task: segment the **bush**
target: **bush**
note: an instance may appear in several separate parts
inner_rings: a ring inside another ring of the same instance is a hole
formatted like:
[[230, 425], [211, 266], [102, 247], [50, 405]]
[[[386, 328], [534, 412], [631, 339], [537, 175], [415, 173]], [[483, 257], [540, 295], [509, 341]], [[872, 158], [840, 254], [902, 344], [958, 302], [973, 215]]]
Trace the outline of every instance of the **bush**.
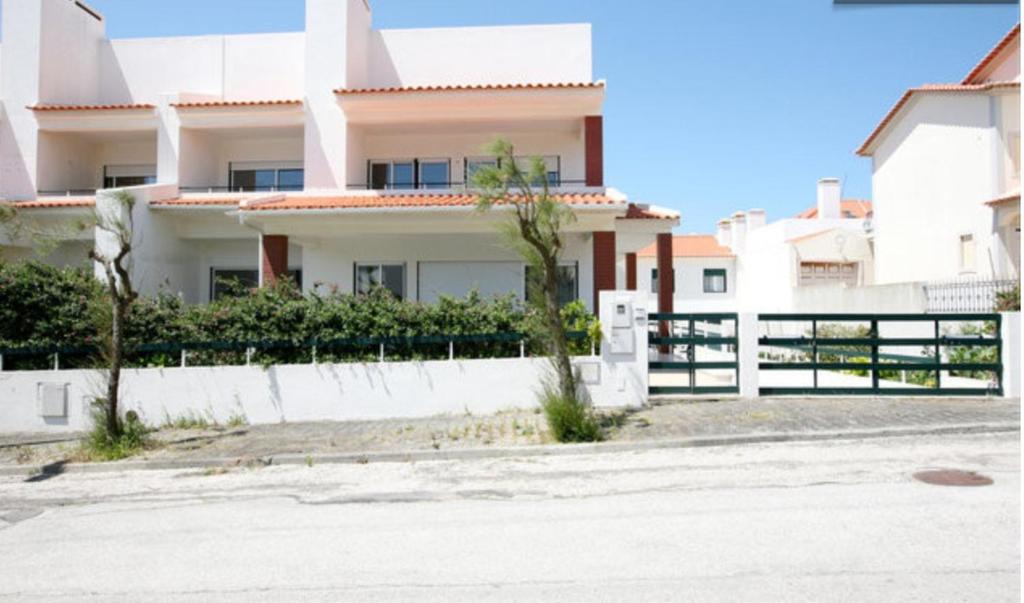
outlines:
[[997, 292], [995, 298], [995, 304], [994, 311], [1001, 312], [1020, 311], [1020, 286], [1018, 282], [1012, 289]]
[[603, 435], [600, 426], [591, 406], [586, 402], [579, 399], [567, 399], [560, 394], [557, 384], [550, 381], [546, 381], [540, 394], [540, 403], [545, 415], [553, 437], [560, 442], [593, 442], [603, 440]]
[[[318, 361], [375, 361], [380, 354], [377, 345], [330, 345], [329, 341], [339, 339], [523, 333], [530, 355], [547, 354], [538, 314], [511, 295], [486, 299], [474, 292], [463, 298], [443, 297], [435, 304], [398, 300], [383, 288], [364, 295], [341, 294], [335, 290], [304, 295], [288, 280], [271, 287], [232, 290], [230, 294], [208, 304], [190, 305], [168, 292], [138, 299], [131, 309], [126, 329], [129, 367], [177, 366], [181, 353], [172, 348], [179, 343], [235, 342], [241, 345], [228, 349], [205, 349], [188, 351], [190, 365], [242, 364], [246, 359], [244, 343], [263, 341], [282, 342], [280, 346], [256, 350], [251, 360], [257, 364], [303, 363], [312, 361], [312, 340], [316, 339]], [[99, 283], [87, 269], [56, 269], [32, 262], [0, 265], [0, 347], [94, 346], [104, 340], [109, 328], [109, 305]], [[591, 342], [599, 339], [599, 324], [580, 301], [564, 306], [562, 313], [568, 329], [590, 332], [589, 337], [571, 342], [572, 354], [590, 354]], [[426, 344], [390, 343], [384, 352], [389, 360], [447, 359], [449, 352], [447, 340]], [[454, 351], [456, 358], [508, 357], [519, 354], [519, 341], [496, 342], [456, 341]], [[53, 359], [39, 355], [5, 357], [5, 368], [39, 369], [50, 366]], [[61, 354], [61, 367], [96, 367], [104, 365], [98, 356]], [[165, 351], [132, 351], [141, 344], [170, 344]]]

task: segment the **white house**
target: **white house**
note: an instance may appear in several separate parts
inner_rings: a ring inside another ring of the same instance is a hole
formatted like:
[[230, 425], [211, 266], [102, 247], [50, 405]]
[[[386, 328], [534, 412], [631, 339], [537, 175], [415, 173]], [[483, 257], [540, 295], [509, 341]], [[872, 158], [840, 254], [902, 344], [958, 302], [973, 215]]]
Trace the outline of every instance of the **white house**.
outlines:
[[[672, 250], [675, 283], [673, 295], [675, 310], [685, 312], [718, 312], [727, 311], [780, 312], [836, 310], [837, 304], [848, 310], [856, 306], [850, 290], [863, 288], [873, 282], [873, 258], [870, 236], [872, 203], [864, 200], [841, 200], [840, 182], [834, 178], [824, 178], [817, 183], [817, 204], [795, 216], [768, 223], [765, 211], [757, 208], [738, 212], [719, 222], [717, 234], [693, 234], [673, 237]], [[658, 280], [657, 245], [651, 245], [637, 253], [636, 285], [656, 297], [660, 288]]]
[[856, 152], [871, 159], [873, 199], [875, 204], [874, 237], [876, 266], [875, 277], [878, 284], [956, 279], [1020, 279], [1020, 27], [1018, 23], [958, 84], [928, 84], [907, 90]]
[[[505, 211], [478, 214], [468, 182], [474, 170], [496, 161], [483, 150], [497, 136], [513, 142], [518, 156], [542, 156], [554, 194], [577, 213], [564, 256], [566, 297], [578, 297], [595, 309], [598, 292], [622, 286], [624, 257], [671, 233], [679, 214], [636, 204], [605, 183], [603, 172], [603, 106], [606, 84], [593, 78], [589, 24], [385, 30], [373, 29], [367, 0], [306, 0], [306, 31], [290, 33], [108, 40], [103, 16], [78, 0], [3, 0], [0, 57], [0, 195], [39, 227], [59, 231], [65, 240], [47, 259], [57, 264], [83, 263], [94, 234], [61, 229], [94, 206], [103, 189], [130, 186], [138, 201], [134, 218], [139, 237], [133, 265], [144, 293], [165, 285], [193, 303], [215, 297], [219, 275], [265, 284], [290, 273], [307, 291], [321, 286], [356, 292], [381, 283], [403, 298], [430, 301], [443, 294], [524, 292], [526, 269], [518, 256], [503, 245], [495, 227]], [[0, 240], [6, 259], [32, 256], [31, 240]]]

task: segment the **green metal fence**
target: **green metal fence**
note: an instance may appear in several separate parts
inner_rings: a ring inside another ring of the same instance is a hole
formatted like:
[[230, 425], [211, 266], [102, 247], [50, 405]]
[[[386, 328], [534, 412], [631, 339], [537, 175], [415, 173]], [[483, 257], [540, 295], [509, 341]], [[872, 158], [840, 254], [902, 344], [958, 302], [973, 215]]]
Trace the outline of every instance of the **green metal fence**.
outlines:
[[[734, 313], [652, 313], [648, 315], [648, 344], [657, 349], [648, 362], [649, 372], [673, 375], [686, 375], [688, 385], [649, 385], [649, 394], [726, 394], [739, 392], [738, 336], [738, 315]], [[698, 385], [698, 371], [731, 370], [734, 376], [730, 385]], [[731, 352], [732, 360], [697, 361], [697, 349], [701, 347]], [[709, 334], [708, 329], [699, 329], [698, 324], [715, 324], [725, 329], [723, 323], [732, 322], [731, 335]]]
[[[759, 388], [760, 395], [952, 395], [975, 396], [1002, 395], [1001, 316], [993, 313], [959, 314], [759, 314], [759, 323], [810, 323], [810, 333], [798, 336], [760, 336], [758, 340], [762, 356], [767, 348], [781, 350], [791, 356], [785, 362], [769, 359], [759, 361], [759, 371], [798, 371], [811, 373], [811, 386], [763, 386]], [[887, 323], [932, 323], [931, 335], [923, 337], [883, 337], [879, 327]], [[866, 387], [823, 385], [819, 383], [819, 371], [838, 371], [853, 374], [865, 373], [871, 379]], [[952, 387], [943, 383], [943, 372], [948, 376], [957, 372], [991, 373], [992, 379], [987, 387]], [[823, 324], [850, 324], [868, 325], [866, 336], [842, 337], [821, 337]], [[992, 335], [953, 335], [943, 332], [943, 325], [976, 322], [992, 324]], [[951, 351], [958, 348], [976, 348], [991, 349], [992, 361], [952, 362], [948, 360]], [[900, 374], [904, 380], [907, 373], [932, 375], [920, 386], [893, 386], [882, 383], [887, 375]], [[886, 353], [884, 348], [921, 346], [922, 355]], [[835, 357], [837, 360], [822, 360], [822, 357]]]
[[[454, 359], [461, 356], [460, 347], [463, 351], [474, 346], [493, 344], [498, 347], [481, 351], [475, 347], [473, 357], [509, 357], [515, 355], [522, 357], [529, 355], [528, 345], [529, 337], [521, 333], [484, 333], [478, 334], [366, 337], [295, 340], [204, 341], [192, 342], [156, 342], [128, 346], [126, 352], [129, 357], [151, 354], [168, 354], [178, 357], [181, 367], [189, 366], [190, 357], [205, 352], [234, 352], [243, 355], [247, 365], [261, 352], [288, 351], [301, 353], [301, 357], [314, 363], [324, 356], [341, 349], [358, 349], [363, 351], [363, 356], [371, 355], [379, 362], [387, 361], [389, 352], [403, 351], [402, 359], [406, 359], [408, 350], [430, 348], [429, 359]], [[95, 345], [78, 346], [38, 346], [0, 347], [0, 371], [5, 369], [5, 359], [10, 360], [29, 357], [45, 357], [51, 360], [48, 368], [56, 370], [62, 368], [61, 359], [71, 357], [97, 357], [102, 349]], [[579, 342], [589, 339], [589, 334], [580, 330], [566, 333], [571, 341]], [[596, 353], [591, 343], [590, 354]], [[230, 361], [214, 364], [232, 364]]]

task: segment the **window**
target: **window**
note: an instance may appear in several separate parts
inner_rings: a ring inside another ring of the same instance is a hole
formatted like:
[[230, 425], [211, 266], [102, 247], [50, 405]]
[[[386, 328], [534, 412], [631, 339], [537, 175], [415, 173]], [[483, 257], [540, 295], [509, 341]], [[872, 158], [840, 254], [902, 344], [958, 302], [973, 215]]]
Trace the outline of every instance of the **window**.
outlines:
[[478, 171], [487, 167], [494, 168], [498, 167], [498, 162], [496, 158], [467, 158], [465, 161], [465, 182], [467, 186], [475, 186], [474, 178]]
[[[558, 275], [558, 300], [559, 306], [563, 306], [574, 301], [579, 298], [578, 287], [578, 267], [576, 263], [560, 265]], [[525, 289], [527, 299], [532, 300], [539, 294], [541, 273], [528, 264], [525, 268]]]
[[103, 188], [114, 188], [152, 184], [156, 182], [156, 167], [153, 165], [125, 165], [121, 166], [104, 166]]
[[972, 233], [959, 236], [959, 248], [960, 272], [975, 272], [975, 244]]
[[[217, 300], [235, 291], [254, 288], [259, 286], [259, 269], [233, 269], [211, 268], [210, 289], [210, 301]], [[301, 289], [302, 283], [302, 269], [288, 270], [288, 275], [292, 278], [297, 286]]]
[[840, 283], [850, 286], [856, 286], [858, 282], [858, 265], [854, 263], [824, 262], [812, 262], [800, 262], [799, 286], [826, 285]]
[[405, 265], [400, 263], [357, 263], [355, 267], [355, 293], [360, 294], [369, 293], [374, 287], [381, 286], [387, 289], [398, 299], [405, 299]]
[[725, 293], [727, 288], [726, 273], [726, 269], [704, 269], [703, 274], [703, 291], [706, 293]]
[[301, 167], [301, 162], [287, 162], [279, 163], [259, 162], [231, 163], [229, 177], [229, 188], [233, 191], [301, 191], [304, 186], [304, 171]]
[[369, 187], [374, 190], [397, 189], [411, 189], [415, 187], [416, 168], [414, 160], [395, 160], [391, 161], [371, 161], [369, 169]]
[[[654, 267], [651, 271], [651, 293], [658, 293], [659, 288], [658, 273], [658, 269]], [[674, 294], [676, 291], [676, 272], [673, 267], [672, 274], [672, 288]]]
[[450, 179], [449, 177], [450, 165], [448, 160], [425, 160], [420, 162], [420, 167], [419, 178], [420, 188], [429, 189], [443, 189], [450, 188]]
[[[561, 182], [560, 173], [560, 156], [541, 156], [540, 158], [545, 167], [547, 182], [549, 186], [559, 186]], [[532, 166], [533, 156], [523, 156], [514, 158], [520, 169], [527, 173], [532, 170]], [[540, 186], [543, 182], [534, 182], [533, 186]]]

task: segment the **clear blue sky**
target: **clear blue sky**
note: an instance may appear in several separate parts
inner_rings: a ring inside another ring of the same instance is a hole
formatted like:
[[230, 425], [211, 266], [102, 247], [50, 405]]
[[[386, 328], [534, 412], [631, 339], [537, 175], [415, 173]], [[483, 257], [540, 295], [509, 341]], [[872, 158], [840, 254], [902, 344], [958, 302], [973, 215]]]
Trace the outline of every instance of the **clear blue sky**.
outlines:
[[[376, 28], [580, 22], [593, 24], [594, 75], [608, 81], [605, 114], [605, 182], [628, 193], [631, 198], [676, 208], [683, 213], [681, 232], [711, 231], [717, 219], [738, 208], [765, 207], [770, 221], [813, 205], [816, 179], [826, 176], [843, 177], [845, 197], [870, 198], [870, 162], [852, 153], [905, 88], [925, 82], [957, 82], [1019, 18], [1018, 5], [956, 6], [833, 7], [830, 0], [514, 0], [371, 0]], [[303, 30], [303, 0], [90, 0], [107, 18], [110, 37]]]

